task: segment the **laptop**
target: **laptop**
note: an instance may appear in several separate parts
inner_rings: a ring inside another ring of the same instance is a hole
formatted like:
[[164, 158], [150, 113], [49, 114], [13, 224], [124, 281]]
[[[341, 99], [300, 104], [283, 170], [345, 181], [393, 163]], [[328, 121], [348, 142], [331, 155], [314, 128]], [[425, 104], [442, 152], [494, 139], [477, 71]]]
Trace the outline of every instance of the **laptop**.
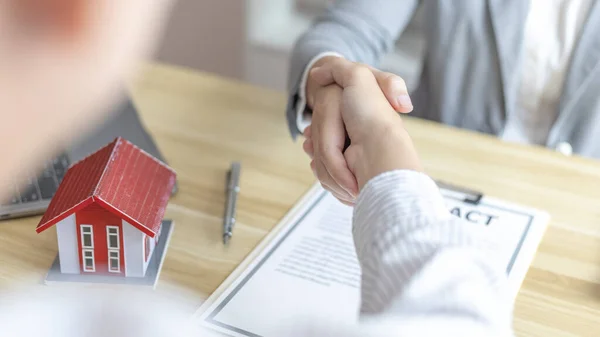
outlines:
[[70, 165], [103, 147], [119, 136], [123, 137], [162, 161], [166, 162], [151, 137], [144, 128], [140, 121], [136, 110], [131, 100], [127, 99], [117, 107], [118, 111], [108, 122], [86, 139], [68, 149], [64, 153], [45, 163], [41, 175], [30, 175], [22, 186], [14, 186], [14, 192], [11, 199], [4, 201], [0, 201], [0, 220], [33, 215], [42, 214], [46, 209]]

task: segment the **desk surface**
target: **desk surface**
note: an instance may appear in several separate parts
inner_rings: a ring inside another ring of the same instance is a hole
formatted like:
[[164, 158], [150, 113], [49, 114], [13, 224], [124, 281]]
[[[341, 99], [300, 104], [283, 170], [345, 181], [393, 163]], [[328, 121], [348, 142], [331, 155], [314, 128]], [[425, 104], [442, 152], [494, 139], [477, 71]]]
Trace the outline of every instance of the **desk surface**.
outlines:
[[[168, 206], [167, 217], [175, 219], [176, 227], [165, 263], [159, 287], [173, 284], [191, 293], [185, 298], [191, 313], [222, 282], [314, 182], [308, 160], [301, 150], [301, 142], [293, 143], [288, 134], [284, 118], [285, 95], [216, 77], [161, 65], [150, 65], [132, 88], [132, 94], [144, 121], [171, 165], [177, 170], [181, 189]], [[600, 328], [600, 163], [577, 157], [570, 158], [549, 150], [502, 143], [494, 138], [408, 118], [405, 123], [414, 139], [428, 173], [438, 179], [482, 191], [488, 195], [546, 210], [552, 215], [552, 221], [518, 297], [515, 312], [515, 329], [520, 336], [598, 335]], [[0, 222], [0, 285], [18, 284], [39, 284], [57, 252], [55, 232], [50, 231], [37, 235], [34, 230], [39, 217]], [[226, 172], [232, 160], [241, 160], [243, 164], [237, 226], [229, 247], [221, 244], [221, 228], [225, 197], [224, 186]]]

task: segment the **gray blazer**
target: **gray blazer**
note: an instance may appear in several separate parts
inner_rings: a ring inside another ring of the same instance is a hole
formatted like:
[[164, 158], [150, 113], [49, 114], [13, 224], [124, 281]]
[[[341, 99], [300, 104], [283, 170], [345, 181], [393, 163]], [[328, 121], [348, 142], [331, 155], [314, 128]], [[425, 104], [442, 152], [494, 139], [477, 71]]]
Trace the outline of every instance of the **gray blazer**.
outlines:
[[[312, 28], [299, 39], [294, 48], [289, 79], [290, 97], [287, 108], [287, 118], [293, 136], [298, 135], [295, 107], [300, 79], [307, 63], [320, 52], [335, 51], [354, 61], [376, 65], [384, 53], [389, 51], [412, 17], [418, 5], [424, 6], [426, 53], [419, 86], [411, 95], [415, 111], [411, 115], [459, 127], [496, 135], [503, 131], [506, 119], [515, 109], [520, 77], [520, 56], [529, 1], [515, 0], [338, 0]], [[559, 114], [550, 132], [546, 145], [552, 149], [565, 142], [572, 146], [574, 152], [586, 156], [600, 158], [600, 4], [594, 0], [569, 66], [558, 108]]]

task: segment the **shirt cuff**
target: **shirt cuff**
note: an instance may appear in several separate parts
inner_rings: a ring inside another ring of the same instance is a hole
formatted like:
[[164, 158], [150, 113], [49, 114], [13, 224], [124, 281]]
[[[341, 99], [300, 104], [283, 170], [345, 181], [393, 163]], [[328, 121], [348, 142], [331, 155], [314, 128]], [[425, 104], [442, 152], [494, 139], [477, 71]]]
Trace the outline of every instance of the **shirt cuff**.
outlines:
[[301, 80], [300, 84], [298, 88], [298, 99], [296, 105], [296, 109], [297, 115], [296, 122], [298, 130], [302, 133], [304, 133], [304, 130], [311, 124], [311, 120], [312, 114], [306, 110], [306, 104], [307, 103], [306, 96], [306, 89], [308, 77], [309, 70], [314, 66], [314, 64], [324, 57], [331, 56], [344, 57], [340, 54], [335, 52], [322, 52], [312, 58], [305, 68]]
[[[409, 230], [412, 223], [416, 221], [423, 225], [434, 223], [451, 217], [438, 187], [430, 177], [420, 172], [409, 170], [396, 170], [383, 173], [370, 180], [363, 188], [357, 200], [354, 211], [354, 225], [353, 232], [358, 233], [370, 233], [375, 236], [390, 228], [381, 228], [381, 222], [389, 226], [395, 226], [400, 232]], [[368, 236], [359, 235], [354, 237], [356, 241], [369, 240]], [[356, 243], [358, 247], [369, 243], [368, 242]]]

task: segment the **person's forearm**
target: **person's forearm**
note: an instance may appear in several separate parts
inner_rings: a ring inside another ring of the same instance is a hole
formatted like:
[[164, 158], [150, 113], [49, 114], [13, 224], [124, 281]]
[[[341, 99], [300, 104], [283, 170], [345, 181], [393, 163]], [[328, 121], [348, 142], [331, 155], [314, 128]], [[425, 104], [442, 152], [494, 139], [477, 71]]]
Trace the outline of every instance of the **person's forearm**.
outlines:
[[489, 335], [511, 335], [511, 296], [504, 296], [502, 288], [506, 278], [503, 265], [498, 258], [498, 252], [487, 239], [484, 227], [474, 227], [450, 215], [434, 182], [424, 174], [403, 170], [384, 173], [371, 180], [361, 192], [354, 211], [353, 230], [357, 253], [363, 271], [361, 312], [364, 317], [375, 317], [383, 315], [404, 321], [423, 322], [424, 326], [441, 322], [457, 324], [463, 328], [489, 332]]

